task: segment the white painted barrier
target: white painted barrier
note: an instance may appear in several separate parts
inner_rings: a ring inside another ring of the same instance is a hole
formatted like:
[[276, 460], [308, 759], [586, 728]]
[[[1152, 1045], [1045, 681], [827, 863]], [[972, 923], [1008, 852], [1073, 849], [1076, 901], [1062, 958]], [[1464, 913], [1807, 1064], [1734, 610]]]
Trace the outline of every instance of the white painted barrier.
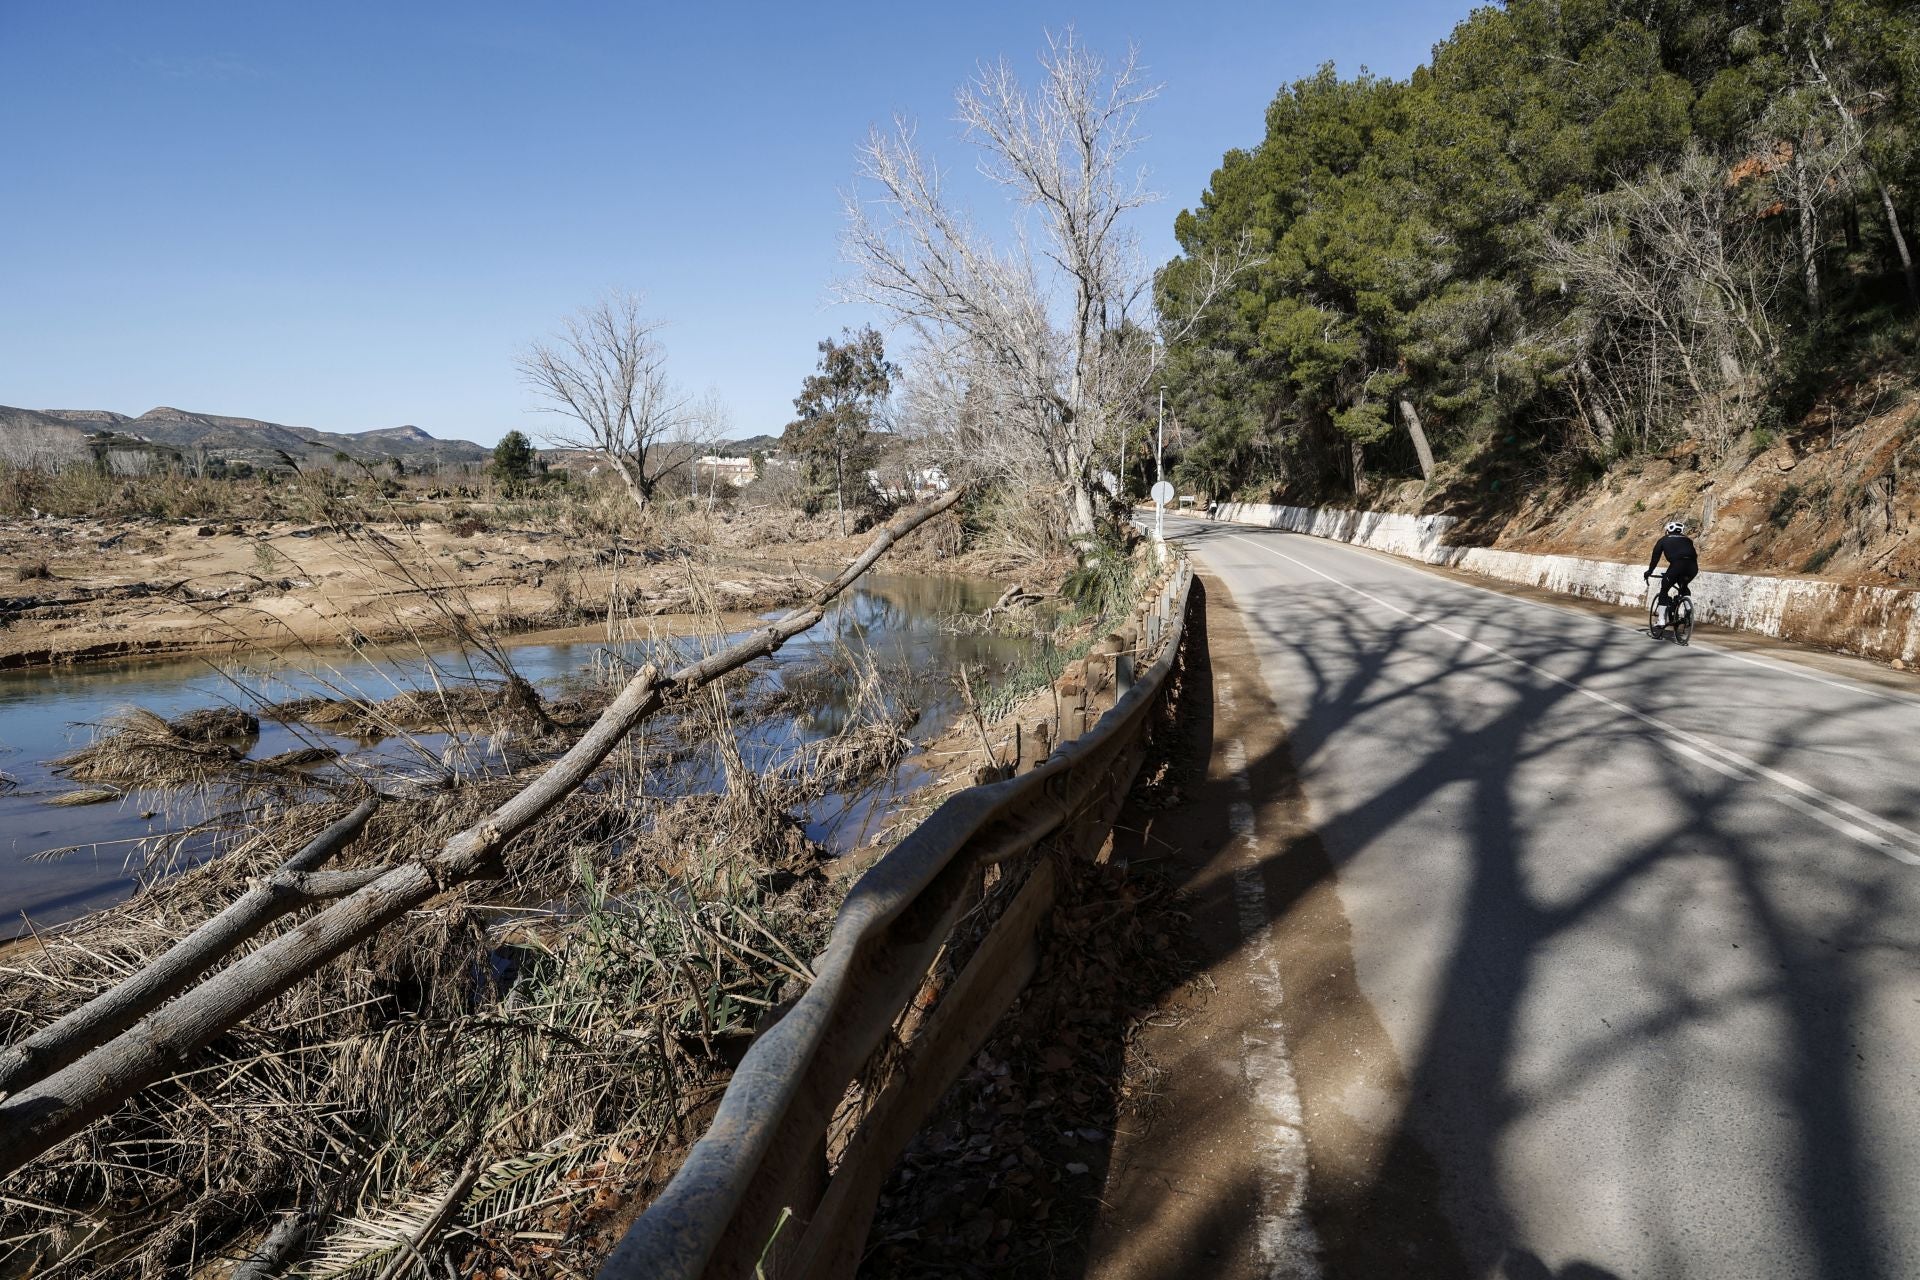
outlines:
[[[1495, 579], [1623, 605], [1643, 605], [1647, 597], [1643, 565], [1448, 544], [1444, 538], [1457, 522], [1453, 517], [1255, 504], [1221, 504], [1217, 519], [1337, 540], [1433, 564], [1461, 569]], [[1857, 586], [1812, 579], [1704, 572], [1691, 585], [1700, 620], [1908, 664], [1920, 661], [1920, 592], [1901, 588]]]

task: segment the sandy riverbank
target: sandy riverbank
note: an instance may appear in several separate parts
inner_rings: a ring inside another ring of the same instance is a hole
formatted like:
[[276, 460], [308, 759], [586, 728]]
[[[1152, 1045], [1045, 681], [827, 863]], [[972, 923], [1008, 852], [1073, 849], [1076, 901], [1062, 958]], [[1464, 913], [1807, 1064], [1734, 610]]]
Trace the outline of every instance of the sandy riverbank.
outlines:
[[[804, 598], [818, 578], [802, 566], [843, 564], [871, 535], [841, 536], [830, 518], [750, 511], [683, 523], [659, 541], [586, 537], [567, 530], [484, 526], [472, 521], [320, 526], [283, 521], [199, 523], [144, 519], [50, 518], [0, 523], [0, 670], [149, 655], [209, 654], [360, 643], [391, 644], [450, 635], [467, 626], [514, 633], [617, 620], [749, 614]], [[1009, 577], [1016, 566], [979, 553], [961, 554], [956, 530], [927, 530], [889, 554], [886, 568]]]

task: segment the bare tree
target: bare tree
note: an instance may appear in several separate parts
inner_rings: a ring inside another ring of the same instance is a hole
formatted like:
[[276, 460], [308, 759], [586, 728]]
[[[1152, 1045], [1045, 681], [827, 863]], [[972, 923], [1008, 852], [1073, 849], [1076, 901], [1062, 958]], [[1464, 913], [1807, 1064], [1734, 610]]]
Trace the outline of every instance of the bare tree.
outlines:
[[[1040, 461], [1066, 504], [1068, 529], [1077, 541], [1094, 532], [1096, 454], [1155, 374], [1162, 349], [1152, 308], [1151, 279], [1127, 216], [1159, 197], [1127, 163], [1139, 142], [1138, 112], [1159, 90], [1143, 81], [1136, 50], [1115, 69], [1077, 43], [1071, 29], [1046, 41], [1039, 85], [1030, 92], [1006, 60], [983, 67], [958, 93], [958, 120], [979, 152], [979, 169], [1022, 210], [1003, 249], [981, 234], [945, 199], [938, 170], [917, 147], [913, 127], [898, 119], [891, 134], [875, 130], [858, 152], [856, 187], [846, 198], [846, 255], [853, 270], [841, 287], [844, 298], [878, 306], [921, 338], [922, 353], [945, 365], [964, 364], [966, 394], [993, 406], [985, 421], [996, 465]], [[1218, 294], [1244, 261], [1219, 264], [1201, 305]]]
[[1581, 300], [1584, 316], [1574, 360], [1596, 402], [1627, 408], [1641, 418], [1643, 442], [1663, 433], [1666, 405], [1686, 405], [1694, 418], [1680, 424], [1693, 430], [1712, 453], [1721, 454], [1758, 417], [1753, 371], [1779, 355], [1778, 297], [1792, 267], [1768, 247], [1757, 220], [1731, 211], [1723, 167], [1700, 151], [1691, 149], [1674, 167], [1654, 170], [1593, 202], [1575, 227], [1548, 235], [1543, 247], [1544, 261]]
[[1914, 261], [1901, 225], [1894, 197], [1880, 171], [1867, 153], [1865, 135], [1855, 111], [1843, 101], [1841, 90], [1822, 65], [1810, 40], [1805, 50], [1814, 85], [1835, 112], [1841, 127], [1858, 151], [1860, 168], [1873, 187], [1882, 206], [1891, 239], [1901, 266], [1909, 303], [1920, 307], [1920, 277], [1916, 276]]
[[714, 415], [700, 414], [668, 376], [665, 350], [656, 337], [661, 324], [644, 316], [638, 295], [614, 292], [567, 317], [559, 334], [530, 346], [517, 363], [523, 379], [542, 401], [540, 409], [570, 419], [572, 424], [550, 434], [553, 443], [598, 453], [619, 476], [636, 505], [645, 511], [665, 478], [693, 464]]

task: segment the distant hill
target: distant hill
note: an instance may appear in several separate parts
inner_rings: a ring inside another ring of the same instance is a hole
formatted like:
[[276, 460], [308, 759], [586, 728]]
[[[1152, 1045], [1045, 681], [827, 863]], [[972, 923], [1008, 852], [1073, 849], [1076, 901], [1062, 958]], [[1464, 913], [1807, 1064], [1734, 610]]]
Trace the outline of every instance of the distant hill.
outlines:
[[724, 442], [716, 447], [716, 451], [730, 456], [749, 456], [756, 452], [769, 454], [777, 452], [782, 448], [782, 437], [778, 435], [762, 434]]
[[395, 457], [410, 465], [474, 463], [488, 458], [490, 449], [465, 440], [441, 440], [413, 425], [340, 433], [238, 417], [196, 413], [162, 405], [135, 417], [104, 410], [32, 410], [0, 406], [0, 456], [22, 463], [40, 457], [56, 460], [80, 456], [90, 433], [111, 432], [192, 453], [204, 449], [210, 457], [272, 466], [282, 451], [300, 465], [332, 461], [337, 452], [371, 465]]

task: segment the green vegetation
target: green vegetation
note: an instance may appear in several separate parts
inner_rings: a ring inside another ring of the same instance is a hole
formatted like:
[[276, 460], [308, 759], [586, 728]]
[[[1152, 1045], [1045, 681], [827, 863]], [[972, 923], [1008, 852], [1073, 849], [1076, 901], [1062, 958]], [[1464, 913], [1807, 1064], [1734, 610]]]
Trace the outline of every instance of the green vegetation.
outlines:
[[805, 378], [801, 394], [794, 401], [797, 418], [784, 429], [784, 446], [803, 461], [809, 485], [820, 491], [831, 485], [842, 536], [847, 534], [846, 512], [849, 500], [868, 505], [877, 496], [866, 481], [866, 473], [879, 456], [872, 434], [881, 408], [891, 393], [896, 370], [886, 359], [881, 333], [869, 325], [857, 332], [844, 330], [842, 342], [828, 337], [819, 343], [819, 371]]
[[510, 495], [517, 495], [534, 476], [536, 457], [531, 441], [517, 429], [506, 433], [494, 448], [490, 465], [490, 475]]
[[1715, 459], [1750, 437], [1762, 448], [1845, 369], [1912, 366], [1919, 296], [1911, 260], [1920, 154], [1920, 10], [1872, 0], [1626, 5], [1607, 0], [1515, 0], [1475, 11], [1407, 81], [1321, 72], [1282, 89], [1268, 110], [1263, 142], [1226, 155], [1198, 206], [1175, 222], [1183, 252], [1157, 279], [1162, 309], [1176, 311], [1206, 286], [1209, 260], [1240, 245], [1264, 256], [1170, 353], [1170, 404], [1189, 441], [1175, 475], [1209, 494], [1362, 491], [1370, 477], [1428, 477], [1451, 466], [1490, 489], [1523, 471], [1692, 444]]
[[1837, 540], [1812, 554], [1802, 566], [1802, 572], [1811, 574], [1820, 572], [1840, 549], [1842, 545], [1842, 540]]

